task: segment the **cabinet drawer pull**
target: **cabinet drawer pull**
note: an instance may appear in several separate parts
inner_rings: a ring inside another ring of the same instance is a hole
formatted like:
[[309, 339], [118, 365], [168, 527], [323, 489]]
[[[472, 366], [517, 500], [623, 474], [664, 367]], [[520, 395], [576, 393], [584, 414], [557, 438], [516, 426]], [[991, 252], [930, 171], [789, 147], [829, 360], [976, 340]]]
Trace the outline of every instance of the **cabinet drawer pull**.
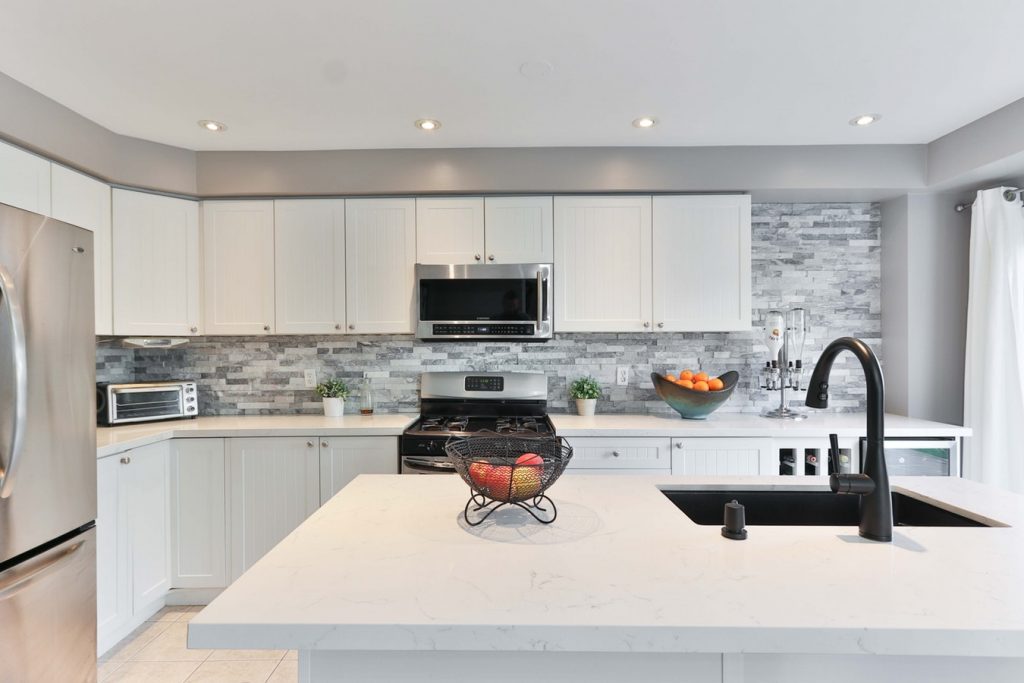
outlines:
[[617, 451], [612, 451], [612, 455], [617, 458], [620, 457], [620, 453]]
[[676, 442], [675, 445], [674, 445], [676, 449], [681, 449], [683, 445], [682, 444], [681, 442]]
[[311, 448], [314, 446], [314, 442], [312, 441], [307, 441], [306, 446], [307, 444], [307, 447]]
[[321, 444], [322, 447], [327, 448], [328, 446], [328, 442], [324, 441], [322, 441]]
[[120, 458], [120, 463], [126, 465], [131, 463], [131, 459], [129, 456], [125, 456]]

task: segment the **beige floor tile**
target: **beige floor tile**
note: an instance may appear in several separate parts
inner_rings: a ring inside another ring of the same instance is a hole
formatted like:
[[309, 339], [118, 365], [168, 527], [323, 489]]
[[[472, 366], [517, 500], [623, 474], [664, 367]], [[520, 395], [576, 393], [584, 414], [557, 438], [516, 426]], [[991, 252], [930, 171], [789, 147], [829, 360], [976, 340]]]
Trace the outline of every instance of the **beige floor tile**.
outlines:
[[189, 606], [167, 606], [146, 620], [152, 622], [175, 622], [180, 620], [188, 611]]
[[210, 655], [211, 650], [187, 649], [187, 623], [170, 623], [166, 629], [148, 644], [130, 658], [134, 661], [166, 662], [179, 661], [204, 661]]
[[220, 649], [213, 650], [209, 659], [210, 661], [245, 660], [270, 660], [276, 662], [281, 660], [285, 654], [285, 650], [235, 650]]
[[126, 662], [118, 667], [104, 683], [184, 683], [193, 672], [199, 666], [199, 662]]
[[112, 648], [100, 658], [100, 662], [115, 661], [127, 661], [166, 630], [174, 622], [145, 622]]
[[298, 664], [297, 660], [289, 660], [286, 658], [280, 662], [266, 683], [297, 683], [298, 679]]
[[188, 679], [188, 683], [265, 683], [276, 667], [278, 662], [270, 660], [258, 661], [213, 661], [207, 660], [198, 667]]
[[284, 660], [297, 661], [298, 657], [297, 650], [290, 650], [285, 653]]
[[97, 677], [98, 683], [103, 683], [108, 680], [115, 670], [122, 665], [122, 662], [114, 661], [108, 661], [106, 662], [99, 662], [97, 666]]

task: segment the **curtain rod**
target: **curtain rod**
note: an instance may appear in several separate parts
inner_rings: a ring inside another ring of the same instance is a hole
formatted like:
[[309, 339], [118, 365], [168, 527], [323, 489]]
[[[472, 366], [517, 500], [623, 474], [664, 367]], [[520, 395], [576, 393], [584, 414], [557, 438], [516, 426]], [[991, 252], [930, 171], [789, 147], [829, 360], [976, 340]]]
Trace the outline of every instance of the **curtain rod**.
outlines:
[[[1022, 192], [1017, 188], [1009, 188], [1003, 191], [1003, 197], [1006, 201], [1011, 202], [1016, 201], [1019, 195], [1021, 199], [1024, 199], [1024, 192]], [[972, 203], [959, 203], [954, 206], [956, 212], [960, 213], [972, 207]]]

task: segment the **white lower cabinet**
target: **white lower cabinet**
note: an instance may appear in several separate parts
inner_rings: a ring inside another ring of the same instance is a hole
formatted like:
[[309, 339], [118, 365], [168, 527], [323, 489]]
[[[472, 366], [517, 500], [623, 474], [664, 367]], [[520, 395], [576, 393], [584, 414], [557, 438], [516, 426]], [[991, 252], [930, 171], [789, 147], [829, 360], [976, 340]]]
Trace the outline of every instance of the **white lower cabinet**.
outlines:
[[398, 474], [398, 446], [396, 437], [335, 437], [320, 439], [320, 505], [324, 504], [359, 474]]
[[230, 579], [237, 578], [316, 510], [320, 502], [318, 438], [314, 437], [265, 437], [261, 438], [227, 438], [230, 511]]
[[170, 533], [169, 468], [169, 442], [160, 442], [98, 460], [97, 576], [98, 650], [103, 652], [161, 607], [170, 585], [169, 541]]
[[574, 451], [567, 470], [581, 473], [652, 474], [669, 474], [671, 471], [670, 438], [627, 438], [577, 437], [568, 440]]
[[222, 588], [227, 586], [227, 497], [225, 441], [219, 438], [185, 438], [171, 440], [170, 466], [171, 516], [171, 588]]
[[675, 475], [706, 475], [710, 476], [729, 475], [766, 475], [777, 474], [777, 459], [773, 464], [771, 440], [762, 438], [678, 438], [672, 440], [671, 472]]

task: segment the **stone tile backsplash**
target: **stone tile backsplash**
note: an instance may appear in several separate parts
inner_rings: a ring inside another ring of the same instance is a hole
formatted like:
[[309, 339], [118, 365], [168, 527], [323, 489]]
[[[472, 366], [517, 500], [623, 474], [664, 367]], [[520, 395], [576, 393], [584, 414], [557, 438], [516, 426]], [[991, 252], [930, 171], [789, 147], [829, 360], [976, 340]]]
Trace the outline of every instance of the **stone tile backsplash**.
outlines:
[[[97, 381], [197, 380], [202, 414], [320, 413], [322, 406], [312, 390], [304, 389], [303, 370], [316, 369], [318, 378], [342, 376], [355, 390], [345, 411], [356, 412], [364, 375], [370, 385], [377, 411], [415, 412], [418, 408], [418, 378], [422, 371], [539, 371], [548, 374], [550, 411], [572, 412], [566, 386], [576, 377], [591, 373], [602, 383], [605, 393], [597, 406], [600, 412], [656, 413], [675, 414], [655, 396], [648, 373], [701, 367], [713, 375], [736, 369], [741, 375], [740, 385], [721, 412], [755, 412], [778, 403], [778, 393], [761, 390], [756, 384], [767, 353], [760, 330], [764, 313], [773, 308], [805, 307], [809, 313], [809, 329], [804, 356], [806, 377], [823, 346], [837, 336], [856, 336], [865, 339], [881, 357], [880, 318], [880, 214], [878, 204], [754, 204], [753, 209], [753, 329], [746, 333], [565, 333], [546, 343], [494, 342], [459, 343], [418, 341], [411, 336], [301, 336], [196, 338], [186, 346], [170, 350], [132, 350], [120, 348], [116, 339], [97, 346]], [[863, 409], [865, 394], [853, 357], [844, 354], [833, 369], [833, 406], [849, 410]], [[630, 367], [629, 386], [615, 386], [615, 367]], [[802, 393], [793, 398], [802, 403]]]

